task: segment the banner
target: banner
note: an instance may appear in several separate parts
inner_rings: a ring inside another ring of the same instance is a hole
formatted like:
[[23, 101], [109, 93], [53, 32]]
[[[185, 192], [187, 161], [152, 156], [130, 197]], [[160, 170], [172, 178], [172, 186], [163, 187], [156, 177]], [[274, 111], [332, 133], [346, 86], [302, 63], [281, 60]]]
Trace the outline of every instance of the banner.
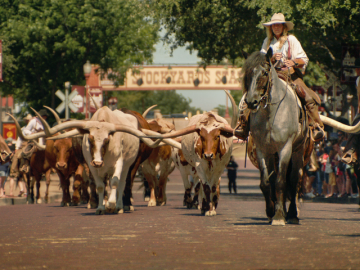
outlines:
[[15, 123], [3, 123], [2, 132], [4, 139], [11, 138], [14, 140], [18, 139], [17, 138], [17, 132], [16, 128]]
[[85, 88], [84, 86], [80, 86], [74, 85], [73, 84], [71, 92], [72, 91], [76, 90], [78, 93], [71, 101], [78, 109], [77, 113], [81, 113], [84, 112], [84, 107], [85, 101], [84, 103], [85, 95]]

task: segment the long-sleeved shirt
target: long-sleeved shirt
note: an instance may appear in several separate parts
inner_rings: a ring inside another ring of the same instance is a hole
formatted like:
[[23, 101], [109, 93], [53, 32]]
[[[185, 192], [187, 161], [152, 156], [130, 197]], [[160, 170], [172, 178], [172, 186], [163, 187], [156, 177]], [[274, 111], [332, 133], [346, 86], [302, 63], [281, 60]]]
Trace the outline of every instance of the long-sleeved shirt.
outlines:
[[[305, 65], [301, 68], [302, 72], [304, 72], [309, 61], [308, 57], [307, 56], [300, 43], [296, 37], [292, 35], [289, 35], [287, 40], [283, 45], [281, 49], [279, 49], [280, 41], [275, 36], [271, 42], [270, 41], [270, 46], [273, 50], [273, 53], [282, 53], [283, 57], [282, 58], [282, 62], [286, 61], [284, 60], [289, 60], [302, 59], [305, 63]], [[268, 49], [266, 45], [267, 45], [268, 38], [265, 38], [262, 47], [260, 51], [266, 54], [267, 50]], [[288, 59], [288, 50], [289, 46], [288, 41], [290, 44], [290, 55], [291, 55], [290, 59]]]
[[[22, 130], [23, 135], [28, 135], [36, 133], [41, 131], [45, 129], [44, 128], [40, 120], [36, 117], [33, 117], [29, 122], [26, 127], [23, 127]], [[19, 136], [16, 142], [16, 149], [20, 149], [21, 147], [22, 141], [20, 137]], [[40, 144], [45, 144], [44, 141], [44, 139], [40, 139]]]

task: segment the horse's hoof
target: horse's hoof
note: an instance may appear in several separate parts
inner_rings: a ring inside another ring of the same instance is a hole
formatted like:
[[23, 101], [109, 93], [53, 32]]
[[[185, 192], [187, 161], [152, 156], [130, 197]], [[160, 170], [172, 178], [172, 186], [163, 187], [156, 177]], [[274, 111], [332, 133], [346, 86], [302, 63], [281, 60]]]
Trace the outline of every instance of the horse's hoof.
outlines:
[[274, 226], [285, 226], [285, 221], [283, 219], [277, 220], [273, 219], [271, 225]]
[[288, 225], [289, 224], [299, 224], [299, 219], [296, 217], [293, 218], [287, 220]]
[[89, 202], [87, 205], [87, 209], [91, 209], [91, 204]]
[[130, 211], [130, 207], [131, 206], [127, 205], [123, 207], [124, 211]]
[[130, 209], [129, 211], [132, 212], [134, 211], [134, 205], [133, 207], [131, 204]]
[[46, 196], [44, 199], [45, 204], [48, 204], [49, 202], [49, 198]]
[[268, 217], [268, 223], [271, 223], [272, 222], [272, 218]]
[[78, 206], [78, 202], [73, 202], [69, 204], [71, 205], [69, 206]]
[[152, 200], [150, 200], [148, 204], [148, 207], [152, 207], [156, 206], [156, 202]]
[[193, 205], [189, 203], [186, 204], [187, 209], [192, 209], [193, 207]]
[[201, 212], [201, 215], [205, 215], [205, 210], [201, 209], [200, 208]]
[[43, 203], [42, 202], [42, 199], [40, 198], [38, 199], [37, 199], [36, 203], [39, 204]]
[[105, 213], [105, 209], [97, 209], [95, 213], [97, 215], [104, 215]]
[[121, 207], [121, 210], [120, 208], [116, 208], [115, 211], [115, 213], [122, 214], [124, 213], [124, 211]]
[[82, 200], [81, 199], [80, 204], [87, 204], [88, 202], [89, 201]]
[[150, 200], [150, 196], [149, 198], [148, 196], [144, 198], [144, 200], [145, 202], [149, 202]]

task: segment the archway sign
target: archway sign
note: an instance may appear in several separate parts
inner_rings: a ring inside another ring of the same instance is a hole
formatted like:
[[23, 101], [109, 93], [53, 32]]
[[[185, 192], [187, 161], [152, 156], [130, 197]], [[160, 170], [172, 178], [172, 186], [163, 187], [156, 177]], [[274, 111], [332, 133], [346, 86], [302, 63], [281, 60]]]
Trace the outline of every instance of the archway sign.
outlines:
[[90, 83], [89, 87], [100, 89], [103, 91], [133, 91], [170, 90], [221, 90], [225, 89], [232, 90], [241, 90], [241, 86], [239, 81], [241, 68], [237, 68], [225, 66], [208, 66], [204, 69], [197, 66], [172, 66], [171, 68], [168, 66], [145, 66], [139, 68], [140, 74], [134, 74], [131, 70], [127, 71], [124, 85], [116, 87], [111, 80], [109, 80], [105, 74], [103, 80], [100, 75], [93, 72], [91, 72], [89, 81]]

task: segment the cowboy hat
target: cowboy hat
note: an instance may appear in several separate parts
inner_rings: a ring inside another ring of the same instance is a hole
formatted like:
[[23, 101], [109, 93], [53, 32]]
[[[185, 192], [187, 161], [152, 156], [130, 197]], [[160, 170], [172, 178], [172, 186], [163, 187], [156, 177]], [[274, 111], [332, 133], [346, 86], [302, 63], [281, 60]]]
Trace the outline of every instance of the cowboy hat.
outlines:
[[41, 111], [40, 109], [38, 113], [41, 115], [39, 116], [49, 116], [47, 112], [48, 111], [44, 109], [41, 109]]
[[275, 13], [272, 17], [270, 22], [264, 23], [263, 24], [264, 26], [269, 27], [274, 24], [282, 24], [282, 23], [286, 24], [287, 28], [288, 31], [293, 29], [294, 28], [294, 24], [293, 23], [289, 21], [285, 21], [285, 18], [283, 14], [281, 13]]
[[27, 114], [26, 117], [23, 118], [23, 120], [28, 120], [29, 121], [34, 117], [30, 114]]

